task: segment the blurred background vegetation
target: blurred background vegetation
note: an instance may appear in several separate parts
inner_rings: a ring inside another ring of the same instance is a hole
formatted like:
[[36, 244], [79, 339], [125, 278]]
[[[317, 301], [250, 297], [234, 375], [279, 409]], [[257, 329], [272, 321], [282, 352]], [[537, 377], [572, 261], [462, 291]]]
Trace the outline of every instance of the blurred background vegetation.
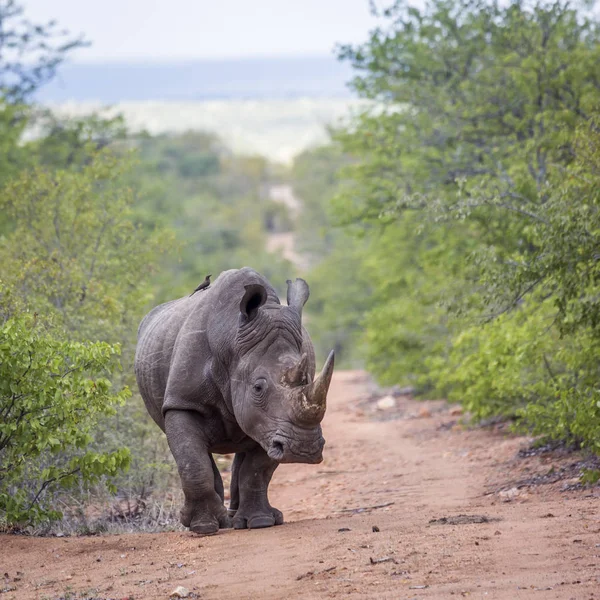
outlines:
[[[163, 505], [176, 480], [164, 438], [150, 420], [137, 393], [132, 368], [137, 323], [152, 305], [191, 292], [206, 274], [249, 265], [265, 275], [281, 292], [287, 277], [304, 275], [312, 288], [306, 319], [320, 358], [334, 347], [341, 368], [366, 368], [383, 384], [411, 385], [421, 396], [443, 396], [462, 403], [476, 421], [501, 416], [533, 434], [600, 452], [600, 266], [600, 21], [587, 3], [430, 0], [419, 10], [399, 1], [380, 13], [382, 24], [362, 46], [339, 46], [339, 58], [354, 67], [352, 86], [357, 95], [372, 102], [345, 127], [331, 129], [331, 144], [302, 152], [290, 165], [273, 164], [263, 157], [234, 155], [216, 135], [200, 132], [157, 136], [129, 131], [122, 118], [60, 118], [31, 101], [32, 92], [54, 76], [63, 58], [86, 41], [34, 24], [25, 33], [18, 29], [19, 5], [0, 1], [1, 43], [20, 50], [21, 62], [0, 62], [0, 364], [0, 527], [45, 529], [67, 514], [81, 531], [97, 530], [108, 518], [156, 527], [176, 526], [177, 516]], [[29, 52], [36, 34], [44, 38], [43, 52]]]

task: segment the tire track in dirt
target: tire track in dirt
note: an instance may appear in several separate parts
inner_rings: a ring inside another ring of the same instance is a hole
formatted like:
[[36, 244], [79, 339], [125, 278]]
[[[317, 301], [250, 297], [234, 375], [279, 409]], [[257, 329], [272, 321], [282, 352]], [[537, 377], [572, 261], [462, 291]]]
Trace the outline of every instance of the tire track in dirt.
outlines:
[[[447, 426], [453, 419], [444, 404], [401, 400], [397, 420], [376, 420], [358, 404], [367, 396], [367, 378], [363, 372], [340, 372], [334, 375], [324, 427], [327, 444], [322, 465], [283, 465], [276, 471], [271, 488], [271, 502], [283, 511], [288, 523], [281, 527], [252, 531], [225, 531], [206, 539], [189, 533], [136, 534], [85, 538], [34, 538], [0, 535], [0, 572], [10, 575], [0, 589], [16, 587], [0, 595], [3, 600], [74, 598], [106, 598], [165, 599], [178, 584], [204, 600], [306, 598], [445, 598], [462, 597], [498, 599], [594, 598], [600, 596], [600, 521], [598, 489], [562, 493], [550, 485], [506, 495], [489, 492], [506, 486], [524, 469], [545, 469], [542, 458], [515, 461], [516, 452], [527, 440], [481, 430], [467, 430]], [[497, 521], [457, 525], [429, 523], [438, 518], [461, 515], [483, 515]]]

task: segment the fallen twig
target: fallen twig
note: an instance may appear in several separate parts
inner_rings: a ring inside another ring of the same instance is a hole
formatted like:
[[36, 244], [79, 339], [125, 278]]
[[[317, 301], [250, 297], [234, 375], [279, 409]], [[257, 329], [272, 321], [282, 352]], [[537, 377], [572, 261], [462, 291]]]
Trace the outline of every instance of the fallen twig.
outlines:
[[389, 562], [393, 562], [393, 563], [397, 564], [397, 561], [392, 557], [386, 557], [388, 556], [380, 558], [375, 559], [372, 557], [370, 557], [370, 564], [374, 565], [377, 564]]
[[392, 501], [387, 503], [376, 505], [364, 507], [357, 507], [355, 508], [341, 509], [333, 512], [337, 513], [354, 512], [358, 513], [370, 510], [378, 509], [387, 507], [396, 503]]
[[325, 573], [331, 572], [337, 569], [337, 565], [328, 568], [326, 568], [320, 571], [309, 571], [303, 574], [297, 576], [296, 579], [297, 581], [310, 577], [312, 578], [313, 576]]
[[438, 519], [431, 519], [429, 522], [430, 525], [460, 525], [465, 524], [488, 523], [500, 521], [501, 519], [497, 517], [489, 517], [485, 515], [468, 515], [462, 514], [456, 516], [442, 517]]

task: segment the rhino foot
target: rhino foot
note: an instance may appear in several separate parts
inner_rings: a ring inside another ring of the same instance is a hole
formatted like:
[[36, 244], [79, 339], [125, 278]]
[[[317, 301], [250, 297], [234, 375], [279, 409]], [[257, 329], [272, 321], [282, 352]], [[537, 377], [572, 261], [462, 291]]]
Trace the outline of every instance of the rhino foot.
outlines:
[[281, 511], [270, 506], [267, 510], [262, 509], [245, 511], [242, 508], [237, 510], [233, 519], [233, 525], [234, 529], [256, 529], [269, 527], [282, 524], [284, 520]]
[[224, 524], [223, 520], [219, 521], [215, 519], [209, 520], [193, 520], [189, 527], [192, 532], [197, 533], [203, 535], [208, 535], [215, 534], [221, 529], [226, 528], [230, 528], [231, 524], [228, 522]]
[[228, 516], [225, 508], [222, 504], [209, 508], [205, 505], [200, 507], [186, 503], [181, 512], [181, 521], [184, 526], [189, 527], [191, 531], [203, 535], [208, 535], [217, 533], [219, 529], [230, 528], [231, 522]]

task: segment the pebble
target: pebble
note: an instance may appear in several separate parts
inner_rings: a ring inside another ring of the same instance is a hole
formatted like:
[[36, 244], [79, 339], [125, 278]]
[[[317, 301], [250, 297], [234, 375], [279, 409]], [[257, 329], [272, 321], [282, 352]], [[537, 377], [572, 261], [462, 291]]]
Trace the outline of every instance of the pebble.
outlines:
[[186, 588], [182, 586], [178, 586], [170, 593], [169, 597], [172, 598], [188, 598], [190, 594], [190, 593]]
[[388, 410], [396, 407], [396, 399], [391, 396], [385, 396], [377, 401], [376, 406], [378, 410]]

